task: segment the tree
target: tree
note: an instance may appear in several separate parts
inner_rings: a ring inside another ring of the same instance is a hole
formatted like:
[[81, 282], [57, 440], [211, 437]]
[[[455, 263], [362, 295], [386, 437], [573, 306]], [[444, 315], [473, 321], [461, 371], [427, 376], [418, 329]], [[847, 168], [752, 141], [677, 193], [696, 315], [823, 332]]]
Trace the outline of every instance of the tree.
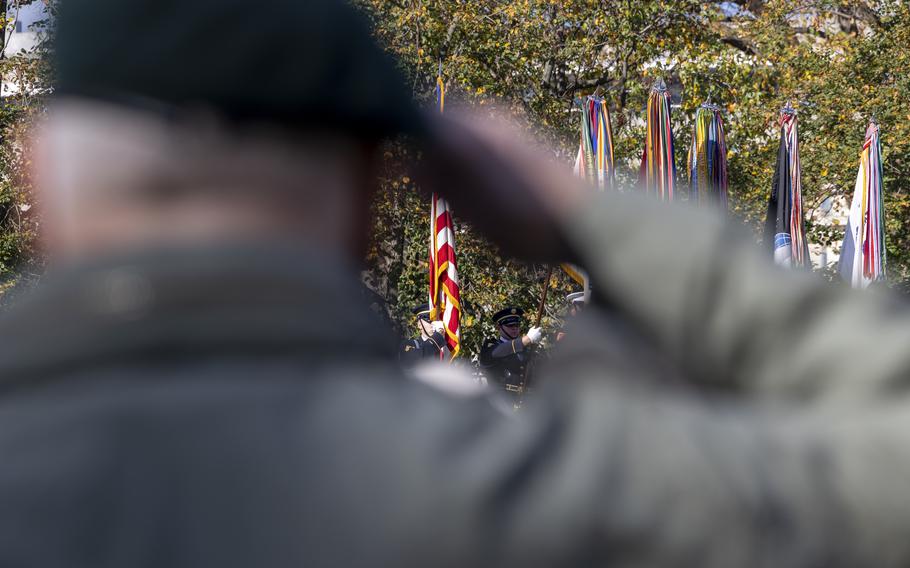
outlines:
[[[873, 115], [881, 125], [884, 156], [889, 279], [894, 283], [907, 278], [910, 267], [910, 171], [907, 163], [910, 117], [903, 97], [910, 86], [910, 6], [900, 1], [761, 0], [729, 2], [598, 0], [357, 0], [372, 21], [377, 38], [399, 60], [417, 100], [430, 105], [438, 66], [441, 62], [449, 90], [448, 104], [503, 107], [523, 121], [569, 168], [578, 144], [578, 117], [572, 100], [602, 87], [613, 115], [618, 180], [628, 185], [636, 178], [644, 131], [643, 111], [651, 82], [660, 75], [671, 85], [678, 168], [682, 172], [695, 110], [707, 98], [726, 107], [732, 213], [759, 233], [769, 192], [778, 140], [775, 124], [779, 108], [790, 99], [800, 112], [804, 197], [810, 242], [839, 246], [843, 231], [812, 222], [813, 209], [828, 197], [850, 196], [867, 120]], [[377, 244], [370, 257], [367, 281], [385, 299], [388, 316], [403, 324], [406, 320], [406, 303], [424, 298], [428, 207], [417, 195], [412, 182], [399, 176], [401, 162], [418, 158], [398, 153], [398, 147], [391, 149], [385, 188], [376, 205]], [[474, 306], [474, 318], [487, 317], [502, 301], [514, 301], [526, 308], [535, 306], [542, 267], [520, 266], [500, 255], [463, 223], [459, 227], [459, 257], [465, 299]], [[469, 352], [477, 346], [479, 331], [469, 316], [465, 330]], [[561, 298], [552, 294], [548, 313], [557, 314]], [[573, 286], [561, 276], [554, 286], [565, 292]]]
[[[11, 37], [21, 9], [36, 0], [5, 0], [0, 3], [0, 19], [4, 32], [0, 42], [0, 289], [5, 289], [34, 272], [30, 267], [41, 262], [32, 245], [38, 230], [38, 222], [32, 211], [32, 194], [28, 170], [30, 163], [28, 141], [28, 133], [33, 119], [42, 113], [45, 107], [45, 96], [50, 92], [51, 76], [49, 60], [50, 42], [46, 21], [36, 24], [39, 40], [31, 50], [23, 53], [10, 53], [7, 42]], [[45, 10], [49, 15], [56, 6], [45, 0]]]

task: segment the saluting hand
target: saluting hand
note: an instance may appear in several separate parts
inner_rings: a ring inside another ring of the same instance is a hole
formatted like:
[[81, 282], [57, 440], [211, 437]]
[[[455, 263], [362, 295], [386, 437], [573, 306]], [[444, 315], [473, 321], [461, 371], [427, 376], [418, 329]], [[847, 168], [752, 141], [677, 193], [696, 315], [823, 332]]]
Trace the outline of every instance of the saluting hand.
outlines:
[[430, 128], [435, 136], [435, 145], [428, 149], [421, 176], [423, 189], [431, 188], [443, 194], [454, 206], [460, 217], [467, 218], [506, 253], [528, 260], [553, 262], [576, 261], [576, 255], [568, 243], [563, 226], [575, 211], [579, 210], [591, 195], [590, 189], [570, 175], [568, 168], [555, 165], [553, 154], [532, 144], [508, 121], [492, 119], [487, 116], [458, 116], [451, 114], [431, 117]]

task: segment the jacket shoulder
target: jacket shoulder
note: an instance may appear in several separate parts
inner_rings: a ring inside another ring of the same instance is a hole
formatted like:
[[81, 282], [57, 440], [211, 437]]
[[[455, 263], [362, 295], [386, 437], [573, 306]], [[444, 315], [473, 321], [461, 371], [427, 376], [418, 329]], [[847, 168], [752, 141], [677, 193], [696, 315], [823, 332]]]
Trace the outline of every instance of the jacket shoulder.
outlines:
[[482, 344], [482, 349], [487, 350], [495, 348], [499, 343], [498, 339], [490, 338], [486, 338]]

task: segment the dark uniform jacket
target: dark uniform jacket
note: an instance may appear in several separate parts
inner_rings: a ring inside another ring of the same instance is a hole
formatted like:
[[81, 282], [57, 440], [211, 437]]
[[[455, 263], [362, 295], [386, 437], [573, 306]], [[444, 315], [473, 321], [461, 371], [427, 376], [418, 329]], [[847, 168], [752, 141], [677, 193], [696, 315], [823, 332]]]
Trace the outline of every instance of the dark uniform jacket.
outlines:
[[521, 337], [511, 340], [502, 337], [495, 339], [489, 338], [484, 341], [480, 356], [480, 364], [488, 379], [513, 392], [524, 384], [526, 370], [530, 356], [530, 351], [525, 349]]
[[445, 339], [441, 332], [436, 332], [426, 339], [418, 338], [414, 338], [405, 340], [400, 343], [398, 353], [399, 361], [406, 365], [414, 364], [424, 360], [439, 360], [445, 346]]
[[[554, 377], [517, 416], [505, 416], [483, 399], [451, 397], [402, 377], [388, 333], [360, 305], [357, 272], [302, 251], [234, 247], [216, 251], [163, 251], [107, 260], [49, 278], [33, 299], [20, 301], [0, 322], [0, 567], [12, 567], [467, 566], [776, 566], [906, 566], [910, 561], [910, 348], [910, 314], [904, 306], [773, 268], [753, 244], [705, 214], [623, 196], [603, 195], [567, 228], [601, 296], [575, 323], [587, 327], [561, 344], [542, 374]], [[600, 307], [606, 303], [627, 321], [636, 341], [615, 349], [604, 339]], [[666, 247], [668, 239], [685, 234], [685, 246]]]

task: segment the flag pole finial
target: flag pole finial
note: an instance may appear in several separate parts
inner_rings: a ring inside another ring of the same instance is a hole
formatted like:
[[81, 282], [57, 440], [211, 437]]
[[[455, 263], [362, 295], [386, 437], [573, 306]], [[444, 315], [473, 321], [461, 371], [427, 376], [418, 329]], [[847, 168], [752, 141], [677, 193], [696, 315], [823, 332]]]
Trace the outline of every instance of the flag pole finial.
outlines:
[[792, 101], [788, 99], [785, 105], [781, 110], [781, 114], [785, 114], [791, 116], [796, 115], [796, 109], [792, 106]]
[[715, 112], [721, 110], [719, 106], [713, 103], [712, 99], [709, 95], [704, 102], [700, 106], [700, 108], [710, 110]]
[[651, 89], [652, 92], [665, 93], [668, 89], [663, 77], [658, 77], [652, 86]]
[[876, 134], [880, 132], [880, 127], [878, 121], [873, 113], [870, 117], [869, 122], [866, 133], [867, 138], [872, 134]]

